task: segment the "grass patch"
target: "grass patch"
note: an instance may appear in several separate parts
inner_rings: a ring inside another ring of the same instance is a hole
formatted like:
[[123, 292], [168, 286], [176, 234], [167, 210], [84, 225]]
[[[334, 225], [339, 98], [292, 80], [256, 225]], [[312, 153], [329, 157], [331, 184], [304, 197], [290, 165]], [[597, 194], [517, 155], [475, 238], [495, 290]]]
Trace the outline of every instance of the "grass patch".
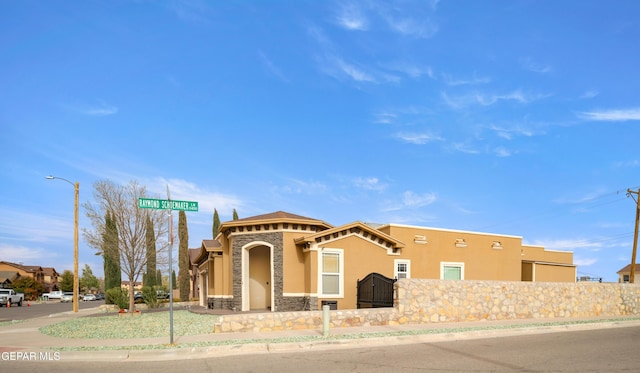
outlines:
[[[67, 338], [104, 339], [123, 339], [163, 337], [170, 334], [169, 312], [152, 312], [133, 316], [129, 315], [120, 316], [116, 313], [99, 317], [83, 317], [72, 319], [40, 328], [40, 332], [50, 336]], [[219, 316], [212, 315], [203, 315], [192, 313], [188, 311], [173, 311], [173, 325], [174, 335], [180, 336], [212, 333], [214, 324]]]

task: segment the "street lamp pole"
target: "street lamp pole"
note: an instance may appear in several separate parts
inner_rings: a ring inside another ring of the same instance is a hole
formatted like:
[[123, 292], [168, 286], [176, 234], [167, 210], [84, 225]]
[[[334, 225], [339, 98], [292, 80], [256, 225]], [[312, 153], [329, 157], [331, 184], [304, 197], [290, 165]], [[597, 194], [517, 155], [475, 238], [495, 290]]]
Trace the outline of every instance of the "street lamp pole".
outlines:
[[78, 312], [79, 294], [79, 285], [78, 262], [78, 245], [79, 205], [79, 182], [74, 183], [66, 179], [49, 175], [44, 178], [51, 180], [55, 179], [59, 179], [65, 181], [70, 184], [74, 186], [75, 193], [74, 204], [74, 272], [73, 295], [73, 312]]

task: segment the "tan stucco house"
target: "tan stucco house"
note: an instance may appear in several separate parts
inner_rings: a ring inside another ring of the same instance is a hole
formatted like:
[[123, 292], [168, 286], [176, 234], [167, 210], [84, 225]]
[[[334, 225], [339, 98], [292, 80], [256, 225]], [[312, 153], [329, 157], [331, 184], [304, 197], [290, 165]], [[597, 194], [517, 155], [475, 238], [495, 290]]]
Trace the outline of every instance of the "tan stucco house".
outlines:
[[355, 309], [357, 300], [356, 282], [373, 272], [392, 278], [408, 277], [429, 279], [576, 282], [576, 269], [571, 252], [546, 250], [540, 246], [523, 245], [522, 237], [394, 224], [377, 225], [358, 222], [337, 226], [315, 219], [281, 211], [222, 223], [216, 240], [204, 240], [197, 256], [192, 257], [192, 263], [198, 276], [200, 305], [242, 311], [258, 309], [276, 311], [309, 310], [320, 309], [323, 302], [332, 301], [340, 309]]
[[[631, 264], [628, 264], [617, 272], [618, 276], [618, 282], [621, 283], [629, 283], [630, 281]], [[638, 277], [640, 277], [640, 264], [635, 264], [634, 273], [634, 283], [638, 283], [639, 282]]]
[[4, 261], [0, 261], [0, 271], [10, 271], [17, 272], [19, 276], [17, 277], [30, 277], [44, 286], [45, 282], [45, 276], [43, 268], [39, 266], [26, 265], [20, 264]]

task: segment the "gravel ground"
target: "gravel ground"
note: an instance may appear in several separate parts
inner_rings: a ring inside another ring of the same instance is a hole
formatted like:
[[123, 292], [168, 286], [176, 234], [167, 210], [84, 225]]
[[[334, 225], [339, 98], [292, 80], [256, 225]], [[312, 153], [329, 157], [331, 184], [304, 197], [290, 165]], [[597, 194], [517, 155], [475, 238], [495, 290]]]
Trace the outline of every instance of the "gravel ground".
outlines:
[[[84, 317], [70, 320], [40, 328], [41, 333], [57, 337], [70, 338], [130, 338], [163, 337], [169, 334], [169, 326], [167, 321], [169, 316], [167, 312], [151, 312], [137, 316], [119, 316], [115, 313], [100, 317]], [[614, 322], [640, 320], [639, 316], [621, 319], [557, 321], [549, 322], [499, 325], [473, 326], [462, 326], [454, 328], [429, 328], [406, 331], [357, 333], [340, 335], [332, 335], [328, 337], [316, 336], [304, 336], [267, 339], [228, 340], [186, 343], [178, 345], [150, 345], [126, 346], [127, 350], [142, 350], [176, 348], [210, 347], [218, 345], [264, 343], [284, 343], [323, 340], [334, 340], [357, 339], [397, 336], [451, 333], [486, 330], [585, 324], [610, 321]], [[220, 316], [197, 314], [184, 310], [174, 312], [174, 334], [179, 336], [203, 334], [203, 330], [212, 330], [214, 321]], [[117, 346], [105, 346], [101, 347], [69, 347], [61, 350], [87, 351], [96, 350], [118, 350], [124, 348]]]
[[[40, 328], [41, 333], [52, 336], [66, 338], [109, 339], [113, 338], [118, 339], [162, 337], [170, 333], [169, 312], [150, 312], [137, 315], [120, 315], [115, 313], [100, 317], [83, 317], [69, 320]], [[173, 317], [174, 335], [178, 336], [203, 334], [203, 331], [213, 331], [213, 324], [219, 316], [197, 314], [186, 311], [173, 311]]]

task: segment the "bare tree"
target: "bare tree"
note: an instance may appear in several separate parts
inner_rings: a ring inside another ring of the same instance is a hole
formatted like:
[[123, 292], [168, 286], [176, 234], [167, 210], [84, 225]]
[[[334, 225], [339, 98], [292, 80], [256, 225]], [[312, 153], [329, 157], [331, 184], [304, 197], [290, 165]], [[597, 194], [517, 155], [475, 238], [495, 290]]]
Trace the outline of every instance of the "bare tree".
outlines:
[[[134, 299], [134, 286], [144, 271], [148, 260], [148, 252], [146, 246], [146, 236], [147, 218], [153, 223], [155, 236], [156, 239], [167, 234], [166, 222], [168, 217], [164, 210], [138, 209], [138, 198], [147, 196], [146, 188], [132, 181], [127, 185], [118, 185], [108, 180], [99, 180], [94, 185], [94, 195], [95, 205], [90, 202], [83, 203], [87, 216], [91, 221], [93, 230], [83, 229], [83, 235], [88, 244], [98, 251], [96, 255], [101, 255], [103, 236], [105, 229], [105, 213], [109, 212], [117, 227], [118, 235], [118, 247], [122, 272], [129, 281], [129, 309], [133, 311], [135, 306]], [[158, 257], [162, 258], [161, 254], [169, 251], [166, 243], [157, 250]]]

